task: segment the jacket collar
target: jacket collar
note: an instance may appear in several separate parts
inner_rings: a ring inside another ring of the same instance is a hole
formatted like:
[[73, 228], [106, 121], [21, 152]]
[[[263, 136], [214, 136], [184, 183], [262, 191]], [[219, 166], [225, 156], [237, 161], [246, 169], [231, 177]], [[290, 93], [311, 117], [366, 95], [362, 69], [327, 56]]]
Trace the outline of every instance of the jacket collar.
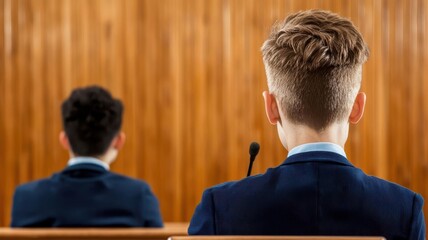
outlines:
[[325, 151], [313, 151], [311, 152], [305, 152], [292, 155], [287, 158], [280, 166], [285, 165], [289, 165], [294, 164], [311, 162], [326, 163], [330, 163], [343, 165], [347, 166], [354, 167], [348, 160], [348, 159], [341, 155], [337, 153]]
[[79, 170], [85, 170], [101, 172], [105, 172], [109, 171], [107, 170], [103, 167], [99, 165], [88, 163], [80, 163], [82, 164], [77, 164], [66, 167], [63, 171], [64, 172], [74, 171]]

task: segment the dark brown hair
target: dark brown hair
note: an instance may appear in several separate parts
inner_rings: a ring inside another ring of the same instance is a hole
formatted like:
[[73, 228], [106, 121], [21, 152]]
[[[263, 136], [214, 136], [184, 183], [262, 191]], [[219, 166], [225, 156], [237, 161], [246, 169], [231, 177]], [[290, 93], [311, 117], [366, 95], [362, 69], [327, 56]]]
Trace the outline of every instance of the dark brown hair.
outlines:
[[288, 119], [293, 123], [306, 125], [318, 131], [322, 130], [334, 122], [343, 119], [349, 113], [361, 83], [361, 66], [368, 58], [369, 50], [361, 35], [349, 20], [327, 11], [319, 10], [310, 10], [293, 14], [287, 17], [285, 21], [276, 25], [269, 37], [262, 46], [263, 59], [265, 64], [268, 80], [269, 89], [280, 102], [280, 106], [284, 111]]
[[67, 136], [73, 152], [77, 156], [83, 156], [98, 157], [104, 154], [108, 149], [113, 139], [120, 130], [122, 122], [123, 106], [120, 100], [113, 98], [107, 90], [98, 86], [90, 86], [88, 87], [75, 89], [67, 99], [63, 103], [61, 107], [63, 124]]

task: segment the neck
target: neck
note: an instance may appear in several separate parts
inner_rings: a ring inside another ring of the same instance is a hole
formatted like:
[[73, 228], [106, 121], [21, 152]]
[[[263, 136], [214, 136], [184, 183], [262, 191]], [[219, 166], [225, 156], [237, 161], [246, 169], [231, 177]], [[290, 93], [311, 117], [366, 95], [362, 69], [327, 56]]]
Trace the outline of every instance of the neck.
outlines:
[[284, 146], [288, 151], [297, 146], [308, 143], [321, 142], [328, 142], [336, 144], [344, 148], [348, 136], [349, 126], [347, 123], [334, 123], [325, 129], [321, 131], [317, 131], [307, 126], [301, 125], [287, 124], [287, 129], [284, 129], [285, 135], [285, 141]]

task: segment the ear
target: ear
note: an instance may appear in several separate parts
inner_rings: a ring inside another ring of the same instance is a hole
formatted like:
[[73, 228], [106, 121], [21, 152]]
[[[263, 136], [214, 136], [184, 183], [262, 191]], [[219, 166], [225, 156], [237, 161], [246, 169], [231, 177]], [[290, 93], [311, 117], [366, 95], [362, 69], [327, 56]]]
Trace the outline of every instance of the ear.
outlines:
[[270, 94], [268, 91], [264, 91], [263, 94], [265, 105], [266, 114], [268, 119], [271, 124], [276, 125], [279, 120], [280, 122], [280, 116], [278, 106], [274, 95]]
[[112, 143], [112, 147], [116, 149], [116, 150], [120, 150], [123, 146], [125, 142], [126, 138], [126, 134], [125, 136], [124, 132], [120, 132], [113, 140]]
[[357, 95], [352, 108], [349, 118], [349, 122], [353, 124], [357, 124], [359, 122], [363, 115], [365, 107], [366, 99], [366, 94], [363, 92], [359, 92]]
[[65, 150], [71, 151], [71, 148], [69, 143], [68, 138], [65, 132], [63, 131], [61, 131], [59, 135], [59, 141], [62, 146]]

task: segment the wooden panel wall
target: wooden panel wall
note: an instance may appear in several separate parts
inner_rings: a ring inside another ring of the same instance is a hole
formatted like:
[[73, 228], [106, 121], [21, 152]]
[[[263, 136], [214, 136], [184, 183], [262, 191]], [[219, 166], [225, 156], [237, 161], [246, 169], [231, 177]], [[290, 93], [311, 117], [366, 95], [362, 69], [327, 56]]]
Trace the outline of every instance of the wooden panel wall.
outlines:
[[264, 71], [261, 59], [260, 48], [274, 22], [297, 10], [316, 8], [329, 9], [352, 19], [362, 32], [371, 49], [371, 56], [364, 69], [363, 90], [368, 94], [368, 104], [364, 120], [358, 125], [351, 128], [350, 139], [346, 147], [350, 161], [367, 172], [401, 184], [421, 193], [428, 199], [428, 20], [428, 3], [423, 0], [329, 0], [323, 1], [279, 0], [13, 0], [0, 0], [0, 226], [8, 226], [13, 191], [18, 184], [48, 176], [64, 167], [67, 160], [67, 153], [61, 149], [57, 141], [61, 126], [59, 109], [61, 102], [74, 87], [95, 84], [105, 86], [122, 99], [126, 107], [124, 126], [128, 141], [113, 168], [117, 172], [144, 179], [150, 183], [160, 200], [164, 219], [168, 221], [189, 221], [204, 188], [221, 182], [245, 177], [248, 160], [248, 145], [254, 139], [261, 143], [261, 152], [255, 164], [254, 173], [263, 173], [267, 168], [281, 164], [287, 152], [282, 149], [273, 126], [269, 125], [265, 118], [261, 93], [266, 87]]

